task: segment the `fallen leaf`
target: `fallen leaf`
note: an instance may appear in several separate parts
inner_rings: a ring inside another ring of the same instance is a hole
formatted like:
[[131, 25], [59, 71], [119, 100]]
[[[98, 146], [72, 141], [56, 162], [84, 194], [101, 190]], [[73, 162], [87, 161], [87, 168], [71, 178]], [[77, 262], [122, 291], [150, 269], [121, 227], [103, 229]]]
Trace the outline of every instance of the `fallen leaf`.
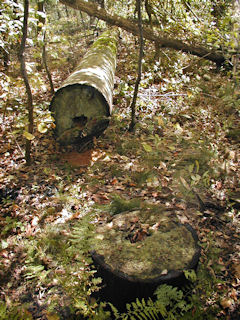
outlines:
[[182, 225], [183, 224], [190, 222], [189, 221], [189, 220], [186, 216], [178, 215], [177, 216], [177, 217]]
[[38, 123], [37, 128], [40, 133], [46, 133], [48, 129], [46, 125], [47, 124], [40, 122], [42, 123]]
[[145, 151], [148, 152], [152, 152], [152, 147], [146, 143], [143, 142], [142, 144]]
[[111, 184], [114, 185], [118, 183], [118, 181], [115, 177], [113, 180], [112, 178]]
[[178, 203], [177, 202], [176, 207], [183, 210], [186, 210], [186, 204], [184, 203]]
[[184, 178], [180, 176], [181, 183], [182, 183], [185, 188], [189, 191], [191, 191], [191, 189], [189, 185], [185, 179]]
[[220, 303], [223, 308], [225, 309], [231, 307], [232, 303], [232, 299], [227, 298], [223, 298], [225, 299], [222, 299]]
[[92, 198], [94, 201], [95, 202], [99, 204], [106, 204], [110, 202], [110, 200], [108, 196], [104, 194], [94, 194], [92, 197]]
[[157, 118], [158, 124], [159, 126], [163, 127], [164, 125], [164, 121], [162, 117], [158, 116]]
[[236, 264], [234, 265], [233, 266], [234, 274], [236, 277], [236, 278], [240, 279], [240, 264]]
[[31, 224], [33, 227], [37, 226], [39, 221], [39, 217], [37, 216], [36, 216], [32, 219]]
[[142, 241], [147, 237], [148, 233], [147, 231], [142, 229], [138, 229], [134, 234], [133, 236], [130, 236], [130, 239], [131, 243], [136, 243], [134, 242]]
[[[8, 247], [8, 242], [5, 240], [1, 240], [1, 249], [5, 249]], [[5, 250], [3, 250], [3, 251], [4, 251]]]
[[230, 296], [232, 298], [236, 301], [238, 301], [238, 294], [236, 290], [237, 289], [232, 288], [232, 290]]
[[72, 215], [69, 220], [78, 219], [81, 213], [81, 212], [78, 211]]
[[161, 272], [161, 275], [167, 275], [168, 271], [169, 270], [165, 269]]
[[30, 133], [26, 131], [24, 131], [23, 135], [26, 139], [31, 141], [32, 140], [36, 137]]
[[0, 252], [0, 256], [4, 257], [2, 258], [7, 258], [8, 256], [8, 251], [6, 250], [1, 250]]

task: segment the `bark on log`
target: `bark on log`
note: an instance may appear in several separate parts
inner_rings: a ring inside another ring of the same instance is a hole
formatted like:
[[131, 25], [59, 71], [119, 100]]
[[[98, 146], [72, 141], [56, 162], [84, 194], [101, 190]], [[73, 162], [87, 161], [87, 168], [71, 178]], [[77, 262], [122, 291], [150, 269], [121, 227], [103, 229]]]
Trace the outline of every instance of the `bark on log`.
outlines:
[[75, 70], [65, 81], [61, 87], [55, 94], [50, 106], [55, 121], [56, 127], [55, 133], [59, 142], [63, 145], [79, 143], [90, 140], [95, 136], [97, 137], [105, 130], [108, 125], [110, 116], [112, 109], [112, 94], [114, 83], [114, 75], [115, 71], [118, 33], [118, 29], [113, 29], [103, 33], [95, 42], [85, 55], [80, 63]]
[[173, 222], [171, 218], [157, 207], [150, 209], [146, 208], [116, 215], [110, 223], [104, 224], [98, 226], [95, 234], [92, 255], [94, 263], [98, 270], [98, 275], [103, 278], [105, 286], [100, 293], [102, 298], [115, 304], [118, 308], [123, 309], [127, 302], [133, 301], [137, 298], [147, 298], [153, 294], [158, 285], [165, 283], [175, 285], [180, 285], [187, 282], [183, 270], [196, 268], [199, 260], [200, 250], [196, 233], [189, 225], [183, 225]]
[[[155, 42], [158, 46], [182, 51], [183, 52], [198, 56], [214, 62], [219, 66], [224, 64], [226, 62], [226, 58], [222, 54], [207, 48], [201, 46], [197, 46], [189, 45], [179, 40], [175, 39], [171, 39], [167, 37], [162, 37], [158, 35], [150, 28], [144, 27], [143, 30], [143, 37], [148, 40]], [[111, 25], [119, 27], [137, 36], [139, 33], [137, 24], [129, 20], [116, 15], [111, 15], [104, 9], [92, 3], [86, 2], [83, 0], [60, 0], [60, 2], [73, 8], [85, 12], [91, 16], [94, 16], [106, 22]]]

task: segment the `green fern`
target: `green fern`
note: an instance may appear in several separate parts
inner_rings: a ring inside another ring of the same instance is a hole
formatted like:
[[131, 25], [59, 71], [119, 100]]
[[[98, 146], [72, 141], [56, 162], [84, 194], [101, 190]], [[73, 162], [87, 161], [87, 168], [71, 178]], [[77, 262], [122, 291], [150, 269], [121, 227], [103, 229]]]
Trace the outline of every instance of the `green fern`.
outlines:
[[31, 313], [27, 311], [24, 307], [25, 306], [13, 305], [9, 308], [5, 302], [1, 301], [0, 302], [0, 320], [31, 320], [33, 319]]
[[150, 298], [146, 301], [143, 297], [141, 301], [137, 298], [136, 301], [125, 305], [127, 310], [125, 313], [119, 313], [115, 306], [110, 303], [111, 308], [114, 315], [115, 319], [130, 320], [158, 320], [160, 315], [164, 319], [170, 320], [174, 320], [179, 319], [179, 316], [188, 311], [193, 305], [184, 300], [184, 295], [182, 291], [175, 287], [167, 285], [160, 285], [155, 292], [157, 298], [155, 302]]
[[186, 278], [187, 279], [191, 281], [192, 282], [196, 282], [197, 278], [196, 272], [195, 271], [190, 269], [191, 270], [185, 270], [183, 271]]
[[0, 320], [2, 320], [7, 319], [7, 307], [5, 303], [4, 302], [0, 302]]

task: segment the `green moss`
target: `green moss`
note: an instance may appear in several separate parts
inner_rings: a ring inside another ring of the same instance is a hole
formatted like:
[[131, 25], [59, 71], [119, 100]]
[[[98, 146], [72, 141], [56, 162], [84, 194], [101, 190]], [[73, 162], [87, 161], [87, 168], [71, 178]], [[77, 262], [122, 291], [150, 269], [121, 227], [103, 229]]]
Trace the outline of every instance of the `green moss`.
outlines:
[[110, 213], [113, 214], [118, 214], [123, 212], [132, 210], [140, 207], [140, 201], [141, 200], [137, 199], [126, 200], [117, 195], [114, 195], [110, 207]]
[[[103, 255], [105, 259], [105, 263], [109, 265], [113, 270], [122, 272], [135, 279], [151, 279], [167, 273], [171, 270], [181, 270], [187, 268], [193, 257], [196, 250], [196, 245], [191, 233], [185, 226], [178, 225], [170, 220], [164, 212], [145, 208], [115, 216], [111, 222], [97, 227], [95, 237], [94, 235], [95, 250], [98, 254]], [[139, 241], [130, 241], [131, 237], [136, 239], [139, 235]]]
[[103, 49], [105, 52], [106, 48], [107, 48], [111, 50], [114, 55], [116, 55], [117, 51], [117, 37], [114, 32], [112, 36], [110, 31], [106, 31], [96, 40], [92, 46], [92, 48]]

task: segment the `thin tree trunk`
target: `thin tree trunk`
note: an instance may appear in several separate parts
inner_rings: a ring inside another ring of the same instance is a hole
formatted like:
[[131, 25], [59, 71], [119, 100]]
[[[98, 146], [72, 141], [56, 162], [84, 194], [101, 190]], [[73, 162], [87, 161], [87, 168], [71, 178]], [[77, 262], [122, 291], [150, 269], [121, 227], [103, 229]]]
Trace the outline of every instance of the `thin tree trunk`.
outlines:
[[57, 14], [59, 21], [61, 18], [61, 13], [59, 9], [57, 9]]
[[54, 91], [55, 92], [53, 83], [50, 71], [49, 70], [47, 62], [46, 43], [46, 34], [44, 31], [43, 39], [42, 56], [43, 63], [46, 71], [47, 75], [50, 85], [51, 90], [51, 94], [54, 95]]
[[233, 70], [233, 77], [235, 85], [235, 92], [238, 92], [240, 87], [239, 85], [240, 79], [240, 61], [239, 63], [240, 57], [240, 0], [235, 0], [233, 6], [233, 13], [234, 25], [233, 29], [234, 37], [234, 45], [235, 53], [232, 58]]
[[43, 1], [38, 1], [37, 4], [37, 8], [39, 9], [37, 9], [39, 13], [38, 18], [39, 22], [37, 28], [37, 33], [38, 35], [41, 31], [44, 25], [45, 25], [46, 19], [44, 15], [45, 12], [44, 3]]
[[81, 19], [82, 24], [85, 37], [86, 38], [87, 38], [86, 27], [85, 21], [84, 20], [83, 15], [81, 11], [79, 11]]
[[65, 6], [65, 10], [67, 18], [69, 18], [69, 14], [67, 6]]
[[3, 57], [3, 61], [4, 69], [7, 73], [8, 70], [9, 62], [9, 52], [3, 48], [1, 48], [2, 53]]
[[[23, 78], [26, 89], [27, 97], [28, 119], [28, 131], [32, 136], [33, 130], [33, 103], [32, 94], [26, 70], [25, 57], [25, 47], [26, 43], [28, 26], [29, 4], [29, 0], [24, 0], [24, 16], [22, 32], [22, 36], [20, 48], [19, 53], [19, 62], [20, 60], [22, 78]], [[27, 166], [31, 164], [31, 141], [30, 139], [26, 139], [25, 156]]]
[[[206, 59], [214, 62], [220, 66], [226, 62], [226, 58], [222, 54], [207, 48], [201, 46], [197, 46], [189, 45], [179, 40], [165, 37], [161, 37], [155, 33], [151, 28], [145, 27], [143, 29], [143, 36], [144, 38], [154, 42], [163, 48], [171, 48], [175, 50], [179, 50], [183, 52], [192, 54]], [[88, 15], [96, 17], [106, 22], [111, 25], [117, 26], [121, 28], [138, 36], [139, 32], [138, 28], [135, 23], [127, 19], [121, 17], [117, 15], [112, 15], [108, 13], [105, 9], [101, 8], [95, 4], [81, 0], [60, 0], [60, 2], [73, 8], [87, 13]]]
[[141, 79], [142, 69], [143, 49], [144, 44], [143, 43], [142, 21], [142, 16], [141, 9], [142, 1], [140, 0], [136, 0], [136, 7], [138, 15], [138, 19], [139, 37], [139, 41], [140, 45], [139, 50], [138, 69], [138, 73], [137, 78], [135, 85], [134, 93], [133, 98], [131, 105], [131, 121], [129, 129], [129, 131], [134, 131], [134, 129], [136, 122], [136, 104], [139, 86]]

